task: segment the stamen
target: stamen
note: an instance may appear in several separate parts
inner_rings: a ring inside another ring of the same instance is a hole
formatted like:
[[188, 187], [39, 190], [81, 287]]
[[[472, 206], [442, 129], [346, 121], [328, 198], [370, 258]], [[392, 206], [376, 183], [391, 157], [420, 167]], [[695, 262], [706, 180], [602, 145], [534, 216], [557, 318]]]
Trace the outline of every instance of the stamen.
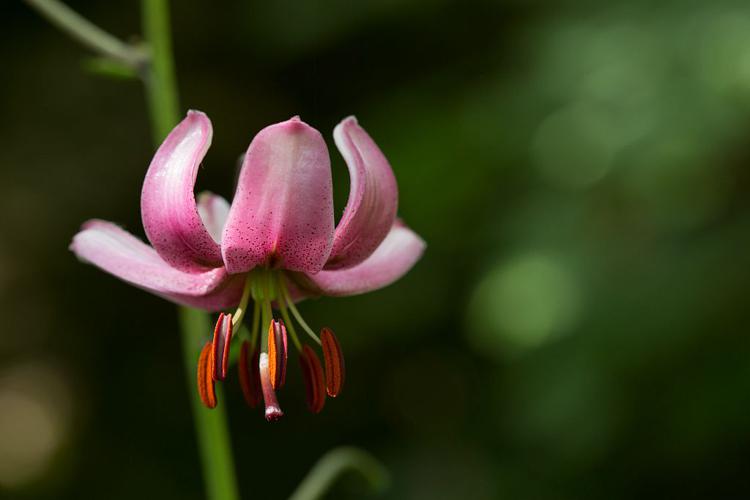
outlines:
[[324, 407], [326, 395], [325, 383], [323, 379], [323, 370], [317, 356], [313, 350], [309, 345], [305, 345], [300, 355], [299, 360], [306, 390], [306, 402], [309, 410], [313, 413], [319, 413]]
[[265, 404], [265, 417], [267, 421], [275, 421], [280, 419], [283, 415], [283, 413], [279, 406], [277, 399], [269, 377], [269, 365], [268, 354], [264, 352], [260, 354], [259, 361], [259, 370], [263, 396]]
[[269, 326], [268, 339], [268, 352], [271, 382], [274, 389], [282, 388], [285, 382], [287, 359], [287, 334], [285, 326], [282, 321], [273, 320]]
[[250, 346], [257, 346], [257, 338], [260, 326], [261, 317], [260, 310], [260, 304], [256, 301], [254, 304], [252, 322], [252, 327], [250, 339]]
[[338, 340], [330, 328], [324, 327], [321, 331], [321, 337], [324, 360], [326, 385], [327, 394], [333, 398], [339, 395], [343, 386], [345, 375], [345, 366], [343, 354]]
[[247, 305], [251, 295], [252, 283], [251, 274], [248, 274], [244, 285], [243, 292], [241, 297], [240, 302], [234, 314], [233, 322], [233, 326], [237, 327], [236, 326], [241, 323], [242, 320], [247, 309]]
[[321, 341], [318, 337], [312, 330], [302, 317], [293, 302], [289, 293], [284, 279], [281, 276], [279, 280], [280, 290], [283, 297], [283, 301], [285, 302], [292, 314], [305, 331], [316, 343], [320, 345]]
[[228, 367], [229, 353], [231, 343], [233, 326], [232, 325], [232, 315], [221, 313], [217, 321], [214, 332], [213, 341], [213, 353], [214, 367], [213, 376], [214, 380], [223, 381], [226, 377]]
[[216, 407], [217, 403], [214, 381], [212, 374], [214, 369], [212, 344], [208, 341], [201, 351], [197, 368], [197, 381], [198, 389], [201, 401], [207, 408], [212, 409]]
[[260, 402], [262, 395], [260, 384], [259, 359], [259, 353], [258, 349], [253, 349], [252, 358], [248, 363], [249, 352], [251, 344], [244, 340], [241, 345], [238, 366], [240, 384], [244, 398], [249, 407], [253, 408], [257, 407]]
[[[279, 283], [278, 288], [281, 292], [277, 300], [282, 317], [293, 342], [298, 351], [302, 351], [302, 345], [295, 330], [294, 325], [289, 316], [286, 304], [286, 298], [283, 292], [283, 283]], [[284, 281], [283, 275], [278, 272], [278, 278], [280, 282]]]

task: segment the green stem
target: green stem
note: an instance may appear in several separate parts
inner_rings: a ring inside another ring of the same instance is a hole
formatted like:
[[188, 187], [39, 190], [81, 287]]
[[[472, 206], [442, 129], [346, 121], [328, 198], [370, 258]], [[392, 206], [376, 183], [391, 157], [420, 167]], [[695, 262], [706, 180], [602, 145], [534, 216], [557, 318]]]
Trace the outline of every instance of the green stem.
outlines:
[[367, 481], [374, 491], [382, 491], [386, 489], [390, 482], [389, 474], [382, 464], [367, 452], [353, 447], [342, 447], [331, 450], [318, 461], [291, 496], [289, 500], [314, 500], [322, 497], [330, 488], [338, 477], [348, 470], [358, 471]]
[[178, 95], [172, 51], [168, 0], [142, 0], [141, 5], [144, 36], [147, 41], [150, 53], [150, 65], [144, 77], [151, 120], [154, 143], [158, 146], [179, 120]]
[[[194, 375], [200, 348], [212, 329], [206, 313], [180, 307], [181, 328], [185, 368], [190, 383], [189, 392], [192, 402], [194, 419], [204, 476], [207, 497], [212, 500], [234, 500], [239, 499], [226, 415], [222, 404], [211, 410], [202, 406], [195, 385]], [[144, 77], [155, 145], [159, 145], [179, 120], [176, 82], [170, 36], [169, 9], [167, 0], [141, 0], [144, 34], [150, 49], [150, 64]], [[222, 397], [217, 387], [217, 399]]]
[[146, 61], [146, 54], [138, 47], [132, 46], [120, 40], [89, 21], [64, 4], [55, 0], [25, 0], [27, 4], [36, 10], [51, 23], [90, 49], [102, 55], [116, 60], [132, 68], [137, 69]]
[[[183, 357], [186, 369], [188, 385], [195, 423], [199, 450], [202, 460], [207, 498], [214, 500], [234, 500], [239, 498], [237, 489], [228, 428], [226, 422], [225, 405], [219, 404], [212, 410], [205, 408], [200, 401], [196, 387], [195, 367], [200, 351], [204, 344], [211, 327], [207, 314], [197, 310], [186, 308], [179, 309], [183, 349]], [[223, 395], [220, 387], [216, 387], [217, 398], [221, 404]]]

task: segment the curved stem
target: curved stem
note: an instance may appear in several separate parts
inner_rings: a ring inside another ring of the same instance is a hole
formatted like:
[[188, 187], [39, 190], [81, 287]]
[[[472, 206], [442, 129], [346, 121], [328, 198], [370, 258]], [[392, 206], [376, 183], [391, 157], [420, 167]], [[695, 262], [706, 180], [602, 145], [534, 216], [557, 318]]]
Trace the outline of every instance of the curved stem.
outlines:
[[146, 55], [143, 51], [120, 40], [92, 23], [64, 4], [55, 0], [25, 0], [27, 4], [35, 9], [52, 24], [56, 26], [87, 47], [105, 56], [109, 57], [137, 70], [146, 60]]
[[332, 450], [325, 454], [314, 466], [291, 496], [289, 500], [314, 500], [322, 497], [330, 488], [338, 477], [348, 470], [353, 470], [359, 472], [369, 484], [374, 491], [384, 491], [390, 483], [390, 477], [388, 472], [381, 463], [370, 454], [357, 448], [349, 447], [340, 447]]

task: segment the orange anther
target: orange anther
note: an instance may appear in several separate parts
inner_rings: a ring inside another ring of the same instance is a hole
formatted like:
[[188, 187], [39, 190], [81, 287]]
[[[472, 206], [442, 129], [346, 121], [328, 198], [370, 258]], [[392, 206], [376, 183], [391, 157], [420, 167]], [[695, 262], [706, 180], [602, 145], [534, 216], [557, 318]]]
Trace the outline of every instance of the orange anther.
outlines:
[[345, 366], [343, 354], [339, 343], [334, 333], [328, 328], [322, 328], [320, 336], [324, 359], [326, 387], [327, 393], [330, 397], [335, 397], [339, 395], [343, 386], [345, 375]]
[[274, 320], [269, 326], [268, 339], [268, 349], [270, 378], [273, 388], [276, 389], [282, 388], [285, 382], [287, 358], [288, 354], [287, 349], [287, 337], [286, 328], [283, 322]]
[[216, 407], [217, 401], [213, 376], [214, 371], [213, 350], [212, 342], [207, 342], [201, 351], [198, 362], [197, 373], [197, 381], [198, 389], [201, 401], [207, 408], [212, 409]]

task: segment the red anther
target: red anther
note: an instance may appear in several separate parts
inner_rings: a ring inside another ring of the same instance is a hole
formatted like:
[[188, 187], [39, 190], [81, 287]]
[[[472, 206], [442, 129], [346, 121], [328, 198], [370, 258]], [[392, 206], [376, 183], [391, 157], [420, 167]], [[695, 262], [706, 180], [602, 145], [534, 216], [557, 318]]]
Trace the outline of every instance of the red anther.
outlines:
[[345, 375], [345, 364], [343, 354], [338, 340], [333, 332], [328, 328], [322, 328], [320, 336], [324, 359], [326, 386], [327, 394], [333, 398], [339, 395], [343, 386]]
[[232, 336], [232, 315], [221, 313], [217, 321], [214, 332], [213, 341], [213, 347], [214, 369], [213, 376], [214, 380], [223, 381], [226, 377], [228, 367], [229, 353]]
[[249, 407], [254, 408], [258, 406], [262, 397], [262, 393], [260, 384], [259, 361], [259, 354], [257, 349], [254, 349], [250, 361], [248, 362], [249, 353], [251, 348], [248, 341], [243, 341], [241, 345], [238, 368], [240, 384], [244, 398]]
[[198, 389], [201, 401], [207, 408], [212, 409], [216, 407], [217, 403], [213, 374], [214, 367], [213, 356], [213, 350], [211, 342], [207, 342], [201, 351], [197, 368], [197, 381]]
[[264, 352], [259, 355], [259, 366], [260, 378], [265, 407], [265, 417], [267, 421], [275, 421], [280, 419], [283, 415], [283, 413], [279, 406], [276, 395], [271, 383], [269, 375], [269, 363], [268, 354]]
[[313, 413], [319, 413], [324, 407], [326, 396], [326, 392], [325, 383], [323, 377], [323, 369], [317, 356], [311, 347], [305, 344], [299, 358], [300, 364], [306, 389], [306, 402], [309, 410]]
[[268, 339], [268, 349], [270, 376], [273, 388], [276, 389], [282, 388], [285, 382], [287, 359], [288, 354], [287, 347], [287, 334], [284, 322], [273, 320], [269, 326]]

